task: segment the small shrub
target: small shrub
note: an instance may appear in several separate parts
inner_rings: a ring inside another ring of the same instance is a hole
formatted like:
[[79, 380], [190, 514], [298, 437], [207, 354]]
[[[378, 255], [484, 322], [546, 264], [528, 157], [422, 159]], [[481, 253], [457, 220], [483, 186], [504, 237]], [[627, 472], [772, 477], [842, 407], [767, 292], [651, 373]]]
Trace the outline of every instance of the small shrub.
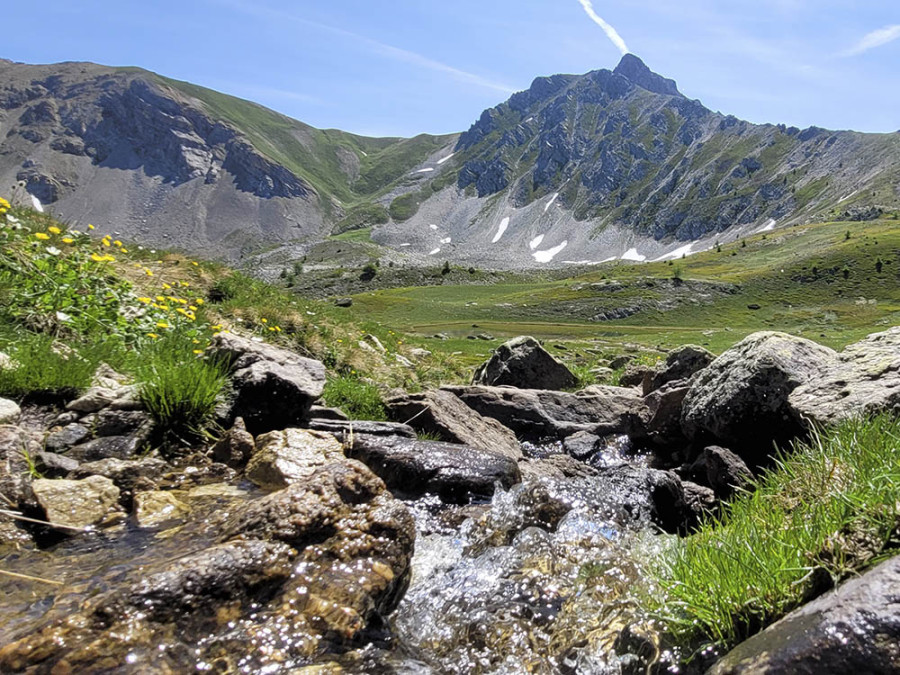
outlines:
[[325, 386], [322, 396], [328, 406], [340, 408], [352, 419], [382, 421], [386, 419], [386, 412], [378, 388], [374, 385], [364, 381], [352, 375], [330, 377]]

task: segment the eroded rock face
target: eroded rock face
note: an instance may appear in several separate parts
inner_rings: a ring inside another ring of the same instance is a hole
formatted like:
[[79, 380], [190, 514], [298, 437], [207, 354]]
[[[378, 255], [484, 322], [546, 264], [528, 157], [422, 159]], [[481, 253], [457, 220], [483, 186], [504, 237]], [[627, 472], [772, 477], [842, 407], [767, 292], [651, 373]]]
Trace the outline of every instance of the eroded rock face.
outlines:
[[574, 375], [562, 364], [554, 359], [533, 337], [523, 336], [509, 341], [497, 348], [493, 356], [478, 368], [473, 379], [474, 384], [497, 386], [506, 385], [521, 388], [559, 390], [574, 387], [577, 381]]
[[887, 331], [870, 335], [860, 342], [847, 346], [822, 376], [800, 386], [791, 393], [789, 403], [795, 414], [805, 421], [822, 424], [832, 424], [856, 415], [869, 415], [887, 410], [900, 411], [900, 327], [894, 327]]
[[0, 649], [0, 672], [187, 672], [212, 661], [232, 670], [258, 672], [275, 667], [302, 667], [318, 654], [359, 646], [382, 624], [381, 616], [394, 608], [407, 587], [415, 533], [413, 518], [406, 507], [387, 492], [383, 482], [363, 465], [348, 459], [318, 467], [303, 481], [255, 501], [236, 506], [216, 544], [142, 571], [119, 588], [93, 599], [76, 612]]
[[461, 401], [456, 395], [444, 390], [433, 390], [418, 394], [407, 394], [390, 398], [385, 401], [385, 405], [391, 416], [398, 421], [410, 420], [410, 425], [419, 431], [440, 436], [441, 440], [468, 445], [472, 447], [501, 454], [514, 459], [522, 458], [521, 448], [513, 432], [495, 420], [483, 417]]
[[39, 505], [46, 514], [46, 518], [52, 525], [64, 528], [83, 528], [91, 526], [108, 524], [118, 519], [120, 515], [118, 504], [120, 492], [111, 480], [102, 476], [91, 476], [82, 480], [50, 479], [37, 479], [32, 482], [31, 488]]
[[514, 432], [519, 439], [537, 441], [552, 437], [561, 439], [580, 431], [586, 431], [600, 436], [639, 433], [642, 428], [641, 416], [644, 406], [640, 395], [636, 390], [614, 387], [591, 387], [576, 393], [504, 387], [472, 386], [455, 386], [443, 388], [456, 395], [467, 405], [483, 416], [493, 418]]
[[382, 478], [392, 490], [405, 495], [414, 496], [429, 492], [437, 493], [445, 501], [460, 503], [491, 496], [497, 483], [506, 489], [521, 479], [516, 461], [506, 456], [464, 445], [429, 441], [419, 441], [398, 437], [382, 437], [360, 434], [354, 436], [352, 445], [347, 448], [347, 455], [363, 462]]
[[788, 396], [798, 387], [823, 377], [837, 362], [837, 354], [832, 350], [805, 339], [777, 332], [760, 332], [752, 334], [724, 353], [694, 377], [682, 407], [682, 426], [689, 439], [721, 442], [752, 463], [762, 462], [772, 452], [772, 442], [785, 442], [803, 431], [788, 403]]
[[228, 333], [222, 333], [215, 338], [211, 349], [214, 354], [228, 360], [232, 366], [232, 385], [234, 389], [234, 398], [231, 417], [243, 417], [249, 433], [258, 434], [291, 426], [299, 426], [307, 420], [311, 406], [321, 395], [325, 382], [325, 367], [321, 362], [303, 357], [290, 351]]
[[894, 557], [860, 577], [849, 581], [838, 588], [790, 613], [783, 619], [738, 646], [719, 661], [710, 671], [711, 675], [752, 675], [791, 673], [799, 675], [843, 675], [849, 673], [865, 673], [873, 675], [886, 675], [900, 671], [900, 557]]
[[332, 435], [322, 432], [292, 428], [281, 431], [273, 431], [257, 437], [256, 450], [247, 466], [245, 476], [261, 487], [272, 490], [284, 488], [292, 483], [306, 479], [318, 468], [335, 461], [341, 461], [344, 457], [342, 446]]

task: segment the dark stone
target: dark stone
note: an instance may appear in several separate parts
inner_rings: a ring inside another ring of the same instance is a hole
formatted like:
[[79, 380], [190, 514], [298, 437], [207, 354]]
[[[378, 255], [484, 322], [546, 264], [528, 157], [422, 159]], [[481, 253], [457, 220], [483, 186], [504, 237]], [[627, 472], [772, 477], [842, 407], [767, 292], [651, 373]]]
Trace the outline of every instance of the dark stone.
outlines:
[[400, 437], [383, 437], [354, 433], [352, 446], [346, 449], [347, 456], [362, 461], [384, 480], [392, 491], [410, 496], [431, 492], [436, 493], [446, 502], [461, 503], [491, 497], [497, 483], [506, 489], [521, 480], [517, 462], [503, 455], [476, 449], [465, 445], [428, 441], [416, 441]]
[[724, 499], [730, 498], [736, 491], [747, 488], [754, 478], [753, 473], [739, 456], [727, 449], [717, 446], [710, 446], [704, 449], [702, 456], [702, 461], [706, 469], [708, 483], [719, 498]]
[[334, 301], [334, 304], [338, 307], [351, 307], [353, 303], [353, 299], [349, 297], [345, 297], [343, 298], [339, 298]]
[[48, 451], [56, 453], [65, 451], [86, 439], [90, 436], [90, 430], [82, 424], [72, 423], [57, 431], [49, 434], [45, 440], [45, 447]]
[[598, 451], [602, 446], [602, 440], [600, 436], [586, 431], [580, 431], [565, 438], [563, 442], [563, 448], [566, 453], [572, 457], [580, 461], [586, 461]]
[[716, 356], [702, 347], [691, 345], [685, 345], [669, 353], [664, 363], [645, 375], [642, 382], [644, 395], [651, 393], [665, 384], [677, 380], [688, 380], [697, 372], [709, 365]]
[[799, 608], [765, 630], [742, 643], [722, 658], [710, 671], [711, 675], [753, 675], [789, 673], [799, 675], [844, 675], [850, 673], [873, 675], [886, 675], [900, 672], [900, 557], [894, 557], [861, 576], [846, 582], [838, 588]]
[[499, 346], [492, 357], [478, 368], [473, 379], [473, 383], [496, 386], [505, 385], [522, 388], [559, 390], [576, 386], [577, 379], [564, 365], [557, 361], [532, 337], [522, 336], [513, 339]]
[[41, 451], [32, 456], [35, 468], [40, 474], [46, 478], [58, 478], [66, 476], [68, 473], [78, 468], [79, 462], [73, 458], [53, 452], [45, 451]]
[[113, 458], [122, 460], [131, 458], [141, 450], [144, 442], [143, 438], [131, 436], [109, 436], [99, 438], [74, 446], [68, 451], [67, 455], [81, 462], [93, 462], [109, 458]]
[[687, 445], [687, 440], [682, 431], [681, 424], [682, 404], [689, 390], [689, 383], [685, 380], [673, 380], [654, 390], [643, 398], [647, 412], [643, 434], [656, 448], [676, 449]]
[[747, 305], [748, 310], [757, 310], [761, 309], [761, 305], [760, 305], [756, 303], [752, 303]]
[[343, 442], [356, 434], [363, 434], [377, 436], [385, 436], [389, 437], [396, 436], [416, 440], [417, 434], [411, 426], [401, 423], [360, 420], [311, 419], [307, 428], [330, 433]]
[[254, 438], [246, 429], [243, 419], [238, 417], [229, 431], [212, 447], [211, 452], [214, 461], [222, 463], [233, 468], [244, 466], [248, 462], [254, 451]]
[[135, 435], [142, 435], [145, 439], [149, 434], [152, 425], [152, 421], [149, 415], [143, 411], [131, 410], [116, 410], [107, 408], [81, 419], [81, 424], [88, 426], [95, 437]]
[[309, 413], [311, 420], [319, 419], [326, 420], [349, 420], [348, 416], [340, 409], [331, 407], [326, 407], [319, 405], [313, 405], [311, 408]]

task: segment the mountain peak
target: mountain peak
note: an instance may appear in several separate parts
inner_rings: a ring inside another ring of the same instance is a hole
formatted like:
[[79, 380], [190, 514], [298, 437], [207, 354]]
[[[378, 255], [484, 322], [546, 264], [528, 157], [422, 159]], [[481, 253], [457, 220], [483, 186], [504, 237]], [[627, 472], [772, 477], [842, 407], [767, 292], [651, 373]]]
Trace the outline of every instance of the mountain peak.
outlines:
[[682, 97], [674, 80], [665, 78], [651, 71], [640, 58], [627, 52], [622, 58], [613, 73], [624, 77], [634, 84], [655, 93]]

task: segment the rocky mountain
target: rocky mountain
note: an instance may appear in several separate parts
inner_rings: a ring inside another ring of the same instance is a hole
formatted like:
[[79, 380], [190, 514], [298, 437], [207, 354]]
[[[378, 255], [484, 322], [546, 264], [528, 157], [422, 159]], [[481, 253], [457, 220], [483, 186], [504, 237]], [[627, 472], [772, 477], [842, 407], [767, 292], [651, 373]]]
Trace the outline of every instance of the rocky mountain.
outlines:
[[529, 89], [488, 110], [462, 135], [378, 139], [314, 128], [254, 104], [135, 68], [111, 68], [83, 63], [30, 66], [0, 60], [0, 180], [7, 186], [17, 181], [66, 220], [78, 223], [97, 222], [145, 243], [180, 247], [230, 259], [287, 242], [283, 258], [302, 253], [304, 244], [344, 230], [372, 227], [371, 239], [396, 251], [391, 256], [414, 263], [436, 257], [499, 267], [681, 256], [750, 231], [847, 213], [853, 217], [900, 206], [900, 134], [874, 134], [753, 124], [710, 110], [680, 93], [675, 82], [652, 72], [639, 58], [627, 54], [615, 69], [537, 78]]
[[[613, 71], [599, 70], [581, 76], [561, 75], [537, 78], [529, 89], [488, 110], [458, 139], [453, 160], [458, 171], [454, 185], [422, 199], [415, 214], [405, 224], [388, 226], [376, 238], [393, 246], [402, 243], [432, 251], [443, 242], [457, 248], [441, 247], [440, 256], [475, 257], [494, 264], [569, 260], [596, 261], [619, 256], [638, 260], [695, 251], [744, 232], [818, 218], [878, 205], [894, 209], [900, 202], [900, 134], [870, 134], [754, 124], [712, 111], [679, 92], [675, 82], [653, 73], [639, 58], [627, 54]], [[430, 223], [439, 226], [429, 235]]]
[[[0, 185], [22, 182], [26, 190], [69, 222], [102, 225], [145, 243], [180, 247], [219, 257], [236, 258], [246, 251], [291, 240], [324, 238], [361, 201], [370, 200], [431, 154], [454, 141], [456, 137], [368, 138], [333, 130], [318, 130], [252, 103], [135, 68], [110, 68], [87, 63], [67, 63], [34, 67], [0, 59]], [[386, 212], [367, 209], [367, 216], [386, 220]]]

